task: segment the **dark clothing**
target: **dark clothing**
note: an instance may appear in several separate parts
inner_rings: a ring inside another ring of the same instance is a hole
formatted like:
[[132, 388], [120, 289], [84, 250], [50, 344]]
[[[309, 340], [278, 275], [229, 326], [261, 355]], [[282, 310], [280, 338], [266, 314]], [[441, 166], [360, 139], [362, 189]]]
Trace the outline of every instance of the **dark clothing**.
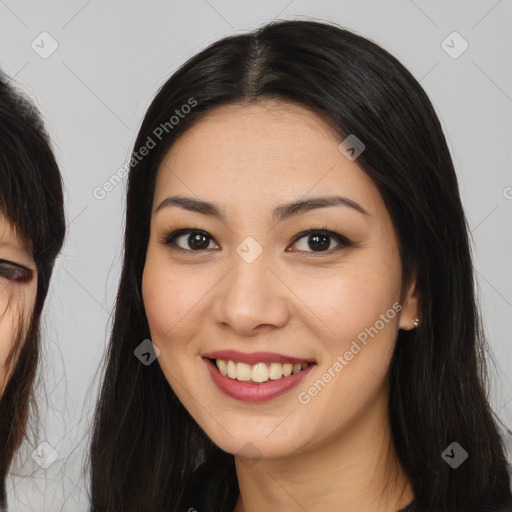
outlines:
[[[202, 464], [195, 471], [189, 481], [182, 499], [180, 512], [188, 512], [191, 508], [200, 512], [207, 511], [212, 507], [207, 504], [208, 497], [216, 495], [219, 489], [219, 484], [212, 483], [211, 470], [206, 464]], [[414, 499], [406, 506], [396, 512], [425, 512], [423, 508], [420, 509], [417, 503]], [[512, 508], [487, 506], [474, 511], [477, 512], [512, 512]], [[233, 512], [235, 504], [233, 503], [216, 512]]]
[[[508, 508], [498, 507], [483, 507], [474, 512], [512, 512], [512, 509]], [[403, 508], [396, 512], [417, 512], [421, 509], [418, 509], [415, 500], [414, 500], [410, 503], [404, 508]]]

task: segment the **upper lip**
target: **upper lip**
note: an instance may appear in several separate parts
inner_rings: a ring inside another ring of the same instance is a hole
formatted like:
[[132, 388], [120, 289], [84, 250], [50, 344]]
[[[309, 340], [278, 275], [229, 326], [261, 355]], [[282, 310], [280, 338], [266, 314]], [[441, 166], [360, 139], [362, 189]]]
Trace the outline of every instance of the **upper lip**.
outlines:
[[218, 351], [210, 352], [202, 354], [202, 357], [209, 358], [227, 360], [231, 360], [235, 362], [240, 362], [252, 365], [261, 362], [269, 363], [273, 362], [282, 363], [305, 363], [314, 362], [310, 359], [305, 359], [272, 352], [258, 352], [246, 353], [233, 350], [222, 350]]

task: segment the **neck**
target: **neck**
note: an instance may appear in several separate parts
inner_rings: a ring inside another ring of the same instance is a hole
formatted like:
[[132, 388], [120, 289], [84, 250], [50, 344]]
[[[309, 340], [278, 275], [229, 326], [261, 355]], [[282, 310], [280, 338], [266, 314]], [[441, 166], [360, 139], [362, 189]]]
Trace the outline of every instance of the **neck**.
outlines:
[[369, 512], [396, 512], [410, 503], [413, 498], [412, 488], [399, 462], [392, 444], [388, 419], [387, 400], [377, 399], [364, 415], [342, 431], [333, 433], [330, 439], [323, 439], [321, 445], [311, 446], [285, 459], [260, 459], [251, 464], [235, 459], [237, 475], [240, 492], [234, 512], [255, 512], [263, 510], [286, 510], [290, 512], [323, 512], [327, 510]]

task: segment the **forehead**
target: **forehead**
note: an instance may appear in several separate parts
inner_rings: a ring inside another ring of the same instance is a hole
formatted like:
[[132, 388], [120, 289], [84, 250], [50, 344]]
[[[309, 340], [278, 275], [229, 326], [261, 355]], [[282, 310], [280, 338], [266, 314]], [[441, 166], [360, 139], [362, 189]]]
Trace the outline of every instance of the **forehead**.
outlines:
[[8, 221], [1, 211], [0, 214], [0, 258], [4, 258], [15, 257], [28, 263], [31, 259], [31, 255], [29, 250], [24, 242], [20, 237], [12, 223]]
[[227, 105], [216, 108], [205, 115], [178, 138], [169, 151], [160, 166], [155, 193], [155, 203], [165, 198], [171, 191], [205, 198], [216, 197], [226, 202], [240, 201], [246, 205], [262, 206], [270, 201], [277, 202], [284, 198], [301, 198], [307, 195], [329, 194], [333, 191], [351, 193], [354, 200], [364, 202], [370, 207], [378, 207], [380, 194], [370, 178], [355, 161], [348, 160], [338, 149], [343, 138], [325, 118], [303, 106], [274, 100], [267, 100], [259, 103], [248, 105]]
[[5, 245], [9, 244], [21, 248], [23, 244], [19, 237], [13, 224], [6, 218], [4, 214], [0, 210], [0, 244]]
[[[167, 163], [183, 159], [184, 153], [188, 161], [192, 157], [206, 165], [210, 157], [215, 157], [216, 164], [223, 163], [229, 165], [244, 164], [244, 168], [272, 158], [278, 158], [280, 164], [288, 162], [286, 166], [280, 165], [283, 170], [305, 156], [310, 158], [318, 155], [325, 146], [330, 146], [340, 138], [331, 126], [317, 114], [302, 106], [273, 100], [267, 100], [256, 104], [246, 105], [226, 105], [218, 107], [206, 114], [191, 128], [184, 133], [173, 145], [168, 155]], [[315, 148], [313, 143], [324, 141], [321, 147]], [[262, 175], [268, 167], [268, 162], [266, 168], [259, 171]]]

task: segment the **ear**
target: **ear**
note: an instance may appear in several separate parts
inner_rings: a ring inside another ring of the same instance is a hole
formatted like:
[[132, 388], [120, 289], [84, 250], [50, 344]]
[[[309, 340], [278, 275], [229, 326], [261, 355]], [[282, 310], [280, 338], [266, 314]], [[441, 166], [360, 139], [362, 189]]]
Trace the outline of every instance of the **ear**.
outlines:
[[414, 321], [417, 317], [421, 324], [421, 299], [417, 283], [416, 273], [415, 273], [410, 285], [407, 293], [403, 301], [399, 324], [399, 328], [405, 330], [411, 330], [415, 328]]

